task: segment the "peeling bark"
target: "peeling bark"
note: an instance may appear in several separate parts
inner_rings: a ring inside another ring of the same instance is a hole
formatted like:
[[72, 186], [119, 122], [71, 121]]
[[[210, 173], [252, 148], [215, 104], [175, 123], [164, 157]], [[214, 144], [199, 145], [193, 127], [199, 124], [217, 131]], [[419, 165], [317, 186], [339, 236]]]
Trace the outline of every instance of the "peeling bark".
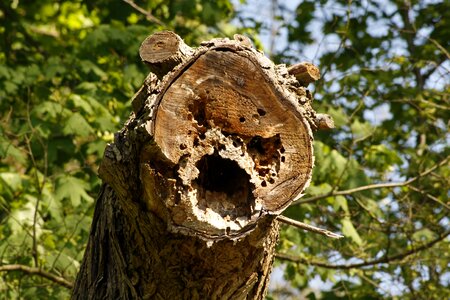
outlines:
[[189, 48], [175, 33], [163, 32], [147, 38], [140, 48], [141, 57], [157, 75], [149, 74], [142, 87], [132, 99], [134, 112], [121, 131], [116, 134], [114, 142], [107, 146], [99, 174], [104, 183], [98, 199], [87, 250], [72, 295], [73, 299], [262, 299], [266, 293], [278, 235], [278, 223], [275, 218], [308, 186], [313, 166], [312, 129], [324, 128], [324, 117], [316, 114], [311, 107], [312, 96], [298, 79], [301, 72], [297, 70], [295, 76], [283, 65], [276, 66], [261, 53], [252, 48], [250, 42], [240, 36], [234, 40], [220, 39], [205, 42], [195, 50]]

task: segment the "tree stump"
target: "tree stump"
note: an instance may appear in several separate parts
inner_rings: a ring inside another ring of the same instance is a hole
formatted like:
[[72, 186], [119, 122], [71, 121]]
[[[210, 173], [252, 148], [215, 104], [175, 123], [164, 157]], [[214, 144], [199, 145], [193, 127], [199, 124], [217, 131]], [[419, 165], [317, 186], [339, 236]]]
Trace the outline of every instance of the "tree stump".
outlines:
[[278, 236], [278, 225], [276, 218], [309, 184], [314, 163], [312, 129], [332, 126], [311, 109], [312, 96], [305, 88], [309, 79], [299, 68], [289, 69], [284, 65], [275, 65], [261, 53], [252, 48], [250, 43], [239, 35], [234, 40], [216, 39], [203, 43], [195, 50], [185, 45], [181, 38], [171, 32], [155, 33], [145, 40], [140, 49], [141, 57], [154, 73], [150, 73], [143, 86], [133, 98], [133, 114], [105, 151], [99, 174], [104, 183], [97, 202], [89, 242], [73, 293], [72, 299], [263, 299], [266, 292]]

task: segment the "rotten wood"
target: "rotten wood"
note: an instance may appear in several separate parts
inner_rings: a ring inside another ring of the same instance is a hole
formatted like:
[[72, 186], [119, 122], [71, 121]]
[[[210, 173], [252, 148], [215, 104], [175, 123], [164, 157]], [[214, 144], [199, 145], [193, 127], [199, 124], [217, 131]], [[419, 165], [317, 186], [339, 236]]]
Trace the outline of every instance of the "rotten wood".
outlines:
[[243, 46], [251, 48], [253, 47], [253, 44], [251, 40], [246, 36], [239, 34], [234, 34], [233, 39], [234, 37], [234, 40], [241, 44]]
[[176, 66], [182, 62], [192, 53], [192, 49], [184, 43], [184, 41], [176, 34], [170, 31], [163, 31], [154, 34], [145, 39], [140, 48], [139, 51], [140, 56], [143, 62], [147, 64], [152, 72], [161, 78], [169, 72]]
[[289, 67], [288, 70], [289, 74], [294, 75], [298, 81], [301, 85], [306, 87], [307, 86], [311, 83], [316, 81], [320, 79], [320, 71], [316, 66], [311, 63], [307, 62], [302, 62], [297, 64], [296, 64]]
[[335, 128], [334, 123], [334, 121], [330, 115], [324, 114], [318, 114], [320, 113], [316, 114], [315, 122], [318, 130], [327, 130]]
[[200, 47], [194, 50], [185, 45], [173, 32], [155, 33], [145, 40], [140, 49], [141, 57], [157, 75], [148, 75], [143, 86], [133, 98], [133, 114], [106, 150], [99, 172], [104, 184], [98, 199], [88, 246], [73, 292], [72, 299], [154, 299], [263, 299], [266, 293], [278, 235], [278, 222], [276, 218], [309, 184], [313, 167], [312, 128], [321, 127], [316, 124], [317, 115], [311, 107], [312, 96], [283, 65], [275, 65], [261, 53], [249, 46], [244, 38], [216, 39], [202, 43]]

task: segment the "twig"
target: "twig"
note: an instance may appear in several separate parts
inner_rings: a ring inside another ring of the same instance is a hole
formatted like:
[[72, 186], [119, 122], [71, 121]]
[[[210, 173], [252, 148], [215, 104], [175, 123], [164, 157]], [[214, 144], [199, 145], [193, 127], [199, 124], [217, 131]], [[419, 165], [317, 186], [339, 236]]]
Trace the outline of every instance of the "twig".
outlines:
[[131, 0], [123, 0], [124, 2], [128, 4], [133, 8], [139, 12], [146, 16], [147, 20], [148, 20], [155, 23], [159, 25], [166, 26], [164, 23], [154, 16], [148, 11], [139, 6], [134, 2]]
[[381, 258], [370, 261], [352, 264], [339, 264], [335, 265], [306, 259], [302, 257], [292, 255], [284, 253], [276, 253], [275, 257], [285, 261], [289, 261], [297, 263], [305, 264], [331, 269], [348, 269], [357, 268], [379, 264], [384, 263], [389, 263], [393, 261], [401, 260], [409, 256], [432, 247], [432, 246], [448, 237], [450, 233], [450, 231], [439, 236], [435, 239], [428, 243], [418, 247], [402, 253], [396, 255], [390, 256], [385, 256]]
[[450, 206], [442, 202], [437, 198], [426, 192], [413, 186], [410, 186], [409, 188], [423, 195], [441, 205], [448, 210], [450, 210]]
[[[27, 121], [28, 125], [31, 130], [31, 138], [25, 137], [26, 143], [32, 163], [34, 167], [35, 172], [36, 182], [38, 193], [38, 197], [36, 197], [36, 201], [34, 209], [33, 221], [33, 225], [32, 227], [33, 231], [32, 242], [32, 253], [34, 261], [35, 267], [39, 267], [39, 256], [37, 242], [37, 222], [39, 211], [39, 207], [42, 196], [43, 190], [47, 180], [48, 162], [48, 155], [47, 148], [45, 144], [39, 135], [40, 134], [35, 134], [36, 132], [31, 120], [30, 113], [30, 92], [28, 89], [27, 113]], [[37, 140], [43, 149], [44, 155], [44, 166], [42, 184], [41, 183], [38, 174], [38, 166], [35, 159], [34, 154], [31, 147], [31, 139], [34, 134]]]
[[86, 209], [84, 213], [81, 217], [76, 223], [74, 228], [70, 235], [67, 238], [66, 236], [66, 241], [62, 247], [61, 247], [53, 261], [53, 263], [50, 269], [51, 272], [55, 267], [56, 263], [57, 263], [59, 258], [62, 254], [67, 245], [71, 242], [74, 235], [75, 235], [79, 225], [80, 225], [83, 220], [87, 217], [90, 207]]
[[354, 193], [373, 189], [386, 188], [400, 187], [408, 185], [422, 177], [427, 175], [436, 169], [446, 164], [449, 160], [450, 156], [447, 156], [444, 160], [427, 170], [412, 178], [403, 182], [389, 183], [381, 183], [368, 185], [346, 190], [338, 191], [331, 192], [299, 200], [293, 201], [291, 205], [310, 203], [322, 199], [329, 197], [341, 195], [349, 195]]
[[69, 281], [63, 277], [55, 275], [51, 273], [45, 271], [39, 268], [30, 267], [25, 265], [16, 264], [13, 264], [9, 265], [4, 265], [0, 266], [0, 272], [4, 272], [19, 271], [32, 275], [37, 275], [45, 278], [60, 285], [69, 289], [73, 289], [73, 282]]
[[447, 58], [448, 59], [450, 59], [450, 53], [439, 43], [434, 39], [421, 35], [421, 37], [424, 37], [434, 44], [438, 49], [442, 51]]
[[[32, 255], [34, 262], [36, 268], [39, 264], [39, 258], [37, 243], [37, 230], [36, 230], [39, 205], [42, 195], [42, 191], [43, 185], [41, 186], [38, 174], [38, 169], [31, 147], [31, 140], [25, 134], [25, 140], [33, 166], [34, 166], [36, 181], [37, 188], [39, 192], [38, 197], [36, 197], [36, 201], [34, 207], [33, 221], [32, 232]], [[45, 181], [45, 176], [44, 179]]]
[[305, 223], [288, 218], [284, 216], [281, 215], [277, 217], [277, 220], [286, 224], [294, 226], [304, 230], [316, 233], [335, 239], [339, 239], [344, 237], [343, 235], [337, 234], [332, 232], [325, 229], [319, 228]]

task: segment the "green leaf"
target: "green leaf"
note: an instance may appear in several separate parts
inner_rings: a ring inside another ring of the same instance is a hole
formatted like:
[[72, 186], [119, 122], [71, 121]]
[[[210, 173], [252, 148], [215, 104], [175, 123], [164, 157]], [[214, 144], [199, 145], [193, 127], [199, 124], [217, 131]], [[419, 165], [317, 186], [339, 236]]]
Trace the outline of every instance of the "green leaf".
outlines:
[[347, 203], [347, 199], [343, 196], [339, 196], [341, 195], [334, 197], [334, 203], [333, 207], [335, 211], [338, 211], [339, 208], [343, 210], [344, 212], [348, 214], [349, 212], [348, 204]]
[[315, 185], [311, 184], [307, 189], [307, 193], [313, 196], [325, 194], [329, 193], [332, 189], [332, 186], [329, 184], [327, 183], [323, 183], [319, 185]]
[[379, 206], [377, 202], [369, 198], [359, 195], [355, 198], [359, 205], [361, 205], [373, 218], [378, 219], [384, 218], [383, 217], [383, 213]]
[[330, 169], [328, 170], [338, 174], [338, 176], [343, 173], [346, 168], [347, 163], [347, 159], [343, 156], [338, 151], [334, 150], [332, 150], [330, 154], [330, 155], [325, 159], [329, 161], [328, 164]]
[[415, 232], [412, 236], [414, 241], [425, 243], [429, 242], [437, 237], [436, 233], [427, 228], [424, 228], [420, 230]]
[[81, 96], [76, 94], [72, 94], [69, 98], [69, 99], [73, 104], [74, 107], [83, 109], [85, 113], [89, 114], [93, 114], [94, 113], [92, 108], [88, 101], [84, 100]]
[[362, 245], [362, 240], [352, 223], [349, 217], [345, 217], [344, 219], [341, 219], [342, 228], [342, 232], [344, 236], [349, 237], [357, 244], [360, 246]]
[[377, 145], [372, 145], [365, 150], [364, 157], [369, 164], [378, 170], [383, 171], [388, 171], [392, 170], [392, 165], [397, 165], [402, 163], [402, 160], [397, 152], [390, 149], [384, 144]]
[[345, 187], [348, 188], [355, 188], [361, 186], [367, 185], [370, 182], [367, 176], [364, 171], [363, 167], [354, 159], [350, 159], [346, 167], [345, 182]]
[[85, 181], [78, 178], [67, 175], [62, 175], [57, 181], [55, 195], [55, 200], [61, 200], [69, 198], [73, 207], [78, 207], [81, 203], [81, 199], [84, 199], [89, 202], [93, 202], [93, 198], [87, 194], [86, 190], [89, 190], [89, 184]]
[[65, 126], [63, 128], [63, 133], [66, 134], [73, 134], [78, 136], [85, 137], [93, 133], [94, 131], [93, 129], [85, 119], [80, 113], [73, 113], [66, 122]]
[[342, 108], [338, 108], [330, 107], [327, 111], [328, 114], [333, 118], [336, 129], [337, 128], [341, 127], [347, 124], [348, 122], [348, 118], [345, 112]]
[[61, 118], [67, 117], [70, 113], [71, 112], [60, 103], [52, 101], [44, 101], [39, 105], [34, 107], [33, 112], [33, 114], [39, 121], [46, 120], [54, 122]]
[[3, 172], [5, 173], [0, 173], [0, 181], [1, 179], [3, 185], [7, 185], [12, 191], [15, 191], [21, 188], [22, 186], [22, 180], [21, 176], [17, 173], [7, 172]]
[[55, 222], [55, 223], [59, 224], [63, 223], [64, 213], [62, 202], [61, 202], [59, 198], [58, 200], [52, 190], [53, 186], [53, 184], [49, 183], [47, 183], [44, 187], [42, 191], [42, 211], [43, 211], [51, 217]]
[[359, 120], [355, 120], [351, 125], [351, 129], [353, 136], [354, 140], [360, 140], [365, 139], [372, 135], [373, 133], [373, 129], [371, 125], [367, 122], [360, 122]]

